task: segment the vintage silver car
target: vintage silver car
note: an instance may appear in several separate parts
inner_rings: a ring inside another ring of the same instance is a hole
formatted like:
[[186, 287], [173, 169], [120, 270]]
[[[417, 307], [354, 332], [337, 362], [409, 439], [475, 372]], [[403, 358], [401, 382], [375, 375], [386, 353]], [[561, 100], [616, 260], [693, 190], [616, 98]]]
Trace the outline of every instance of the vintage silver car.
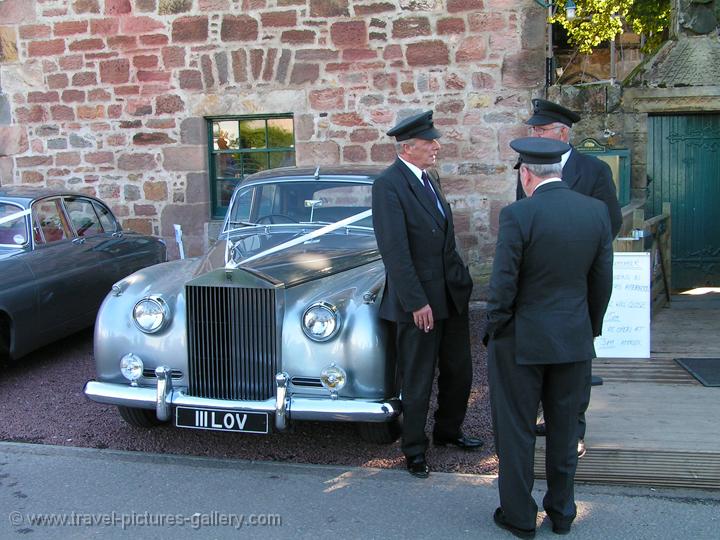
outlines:
[[54, 189], [18, 185], [0, 187], [0, 363], [18, 359], [36, 349], [93, 324], [99, 307], [115, 282], [141, 268], [166, 261], [166, 246], [160, 238], [123, 230], [108, 206], [94, 197]]
[[146, 268], [116, 283], [99, 311], [95, 331], [96, 380], [87, 382], [85, 393], [91, 400], [116, 405], [122, 417], [130, 424], [147, 427], [167, 420], [182, 428], [257, 433], [286, 430], [293, 420], [356, 422], [362, 438], [375, 442], [392, 442], [399, 434], [400, 403], [395, 360], [387, 351], [388, 327], [377, 315], [385, 278], [372, 227], [371, 186], [381, 167], [336, 167], [328, 168], [281, 168], [248, 176], [234, 191], [218, 243], [202, 258], [174, 261]]

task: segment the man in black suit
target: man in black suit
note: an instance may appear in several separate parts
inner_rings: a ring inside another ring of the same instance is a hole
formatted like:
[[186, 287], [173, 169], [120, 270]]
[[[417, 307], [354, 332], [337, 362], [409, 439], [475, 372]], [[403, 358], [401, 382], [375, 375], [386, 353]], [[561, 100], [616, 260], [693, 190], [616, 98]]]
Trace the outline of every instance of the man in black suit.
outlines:
[[397, 139], [398, 158], [374, 182], [372, 194], [373, 223], [378, 246], [386, 269], [386, 284], [380, 307], [380, 317], [395, 323], [396, 349], [402, 381], [403, 426], [401, 447], [410, 473], [421, 478], [428, 477], [429, 471], [425, 456], [428, 443], [425, 427], [436, 365], [439, 365], [438, 402], [433, 433], [433, 444], [442, 446], [451, 444], [467, 450], [482, 446], [481, 440], [465, 437], [461, 429], [466, 411], [472, 380], [468, 314], [468, 305], [473, 283], [468, 271], [456, 249], [452, 212], [441, 190], [434, 171], [427, 171], [436, 165], [440, 134], [434, 127], [431, 110], [403, 120], [387, 133]]
[[[606, 163], [593, 156], [581, 153], [572, 147], [562, 156], [562, 179], [575, 191], [602, 201], [606, 204], [610, 216], [612, 237], [616, 237], [622, 226], [623, 218], [610, 168]], [[580, 121], [581, 117], [574, 112], [558, 104], [542, 99], [532, 99], [533, 114], [527, 121], [532, 136], [553, 139], [568, 143], [570, 139], [572, 125]], [[589, 405], [591, 393], [592, 377], [591, 372], [583, 383], [584, 393], [578, 416], [578, 457], [585, 456], [585, 446], [586, 422], [585, 413]], [[519, 178], [516, 192], [518, 200], [525, 197]], [[544, 435], [544, 423], [538, 424], [538, 434]]]
[[534, 538], [538, 506], [532, 496], [536, 413], [542, 401], [546, 422], [546, 472], [548, 489], [542, 503], [556, 533], [567, 534], [576, 515], [573, 484], [577, 462], [577, 413], [582, 395], [582, 382], [595, 355], [593, 339], [600, 334], [612, 287], [612, 239], [610, 222], [606, 206], [597, 200], [574, 192], [561, 179], [560, 157], [569, 147], [560, 141], [531, 137], [513, 140], [510, 146], [520, 153], [519, 173], [526, 198], [511, 204], [501, 211], [497, 243], [489, 290], [486, 332], [483, 341], [488, 345], [488, 376], [496, 449], [499, 460], [499, 484], [500, 506], [493, 515], [497, 525], [522, 538]]

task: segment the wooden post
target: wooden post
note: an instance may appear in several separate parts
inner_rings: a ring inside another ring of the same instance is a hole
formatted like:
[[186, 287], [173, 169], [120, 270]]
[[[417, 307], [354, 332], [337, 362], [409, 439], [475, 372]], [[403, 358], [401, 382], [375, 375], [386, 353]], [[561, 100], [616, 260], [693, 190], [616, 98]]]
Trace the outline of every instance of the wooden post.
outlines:
[[664, 243], [663, 248], [664, 261], [666, 270], [667, 282], [672, 289], [671, 270], [671, 241], [672, 237], [671, 216], [671, 204], [668, 202], [663, 202], [662, 209], [663, 216], [666, 216], [666, 229], [663, 240]]

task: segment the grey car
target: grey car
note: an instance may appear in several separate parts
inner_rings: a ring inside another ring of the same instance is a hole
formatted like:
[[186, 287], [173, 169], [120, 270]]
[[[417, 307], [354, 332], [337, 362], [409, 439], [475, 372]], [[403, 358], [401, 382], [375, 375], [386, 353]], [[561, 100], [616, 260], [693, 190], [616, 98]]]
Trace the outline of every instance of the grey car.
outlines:
[[400, 406], [396, 365], [388, 349], [389, 328], [377, 315], [386, 277], [372, 228], [371, 186], [381, 167], [338, 167], [330, 168], [280, 168], [249, 176], [234, 191], [218, 243], [202, 258], [169, 262], [144, 269], [116, 283], [100, 309], [95, 330], [95, 355], [97, 379], [86, 383], [85, 395], [92, 400], [117, 406], [122, 417], [131, 424], [145, 427], [168, 421], [181, 428], [249, 433], [266, 433], [286, 430], [292, 422], [305, 420], [355, 422], [363, 438], [375, 442], [390, 442], [398, 438]]
[[137, 270], [166, 260], [166, 245], [160, 239], [123, 230], [109, 208], [101, 200], [82, 194], [22, 186], [1, 186], [0, 191], [0, 361], [6, 362], [17, 359], [42, 346], [92, 325], [100, 305], [114, 283]]

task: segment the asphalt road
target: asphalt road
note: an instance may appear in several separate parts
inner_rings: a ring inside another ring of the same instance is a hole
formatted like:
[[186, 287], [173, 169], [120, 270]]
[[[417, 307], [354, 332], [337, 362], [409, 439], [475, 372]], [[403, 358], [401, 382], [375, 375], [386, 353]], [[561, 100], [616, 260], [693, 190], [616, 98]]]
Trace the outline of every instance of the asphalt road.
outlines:
[[[497, 528], [490, 517], [497, 504], [496, 478], [487, 476], [436, 473], [423, 481], [400, 471], [365, 467], [327, 466], [186, 457], [38, 445], [0, 443], [0, 538], [7, 539], [154, 539], [158, 538], [193, 539], [257, 538], [262, 539], [455, 539], [462, 538], [511, 540], [510, 534]], [[576, 490], [578, 517], [569, 536], [575, 540], [716, 539], [720, 520], [720, 493], [579, 485]], [[538, 538], [556, 538], [542, 512], [538, 516]], [[545, 483], [536, 482], [535, 499], [541, 501]]]
[[[84, 384], [96, 375], [92, 355], [92, 330], [87, 330], [44, 348], [18, 361], [17, 365], [0, 367], [0, 440], [53, 445], [149, 452], [153, 453], [296, 463], [403, 469], [405, 465], [398, 443], [387, 445], [370, 444], [362, 441], [352, 425], [337, 423], [296, 423], [292, 432], [267, 435], [238, 434], [175, 428], [169, 425], [150, 429], [135, 428], [125, 423], [114, 408], [86, 400], [83, 393]], [[465, 425], [465, 433], [486, 440], [485, 448], [478, 452], [465, 452], [452, 448], [430, 448], [427, 456], [433, 471], [480, 474], [496, 472], [496, 460], [493, 448], [486, 375], [485, 348], [473, 342], [474, 384]], [[471, 330], [478, 335], [482, 311], [474, 310], [471, 317]], [[428, 419], [427, 431], [431, 432], [432, 418]]]

